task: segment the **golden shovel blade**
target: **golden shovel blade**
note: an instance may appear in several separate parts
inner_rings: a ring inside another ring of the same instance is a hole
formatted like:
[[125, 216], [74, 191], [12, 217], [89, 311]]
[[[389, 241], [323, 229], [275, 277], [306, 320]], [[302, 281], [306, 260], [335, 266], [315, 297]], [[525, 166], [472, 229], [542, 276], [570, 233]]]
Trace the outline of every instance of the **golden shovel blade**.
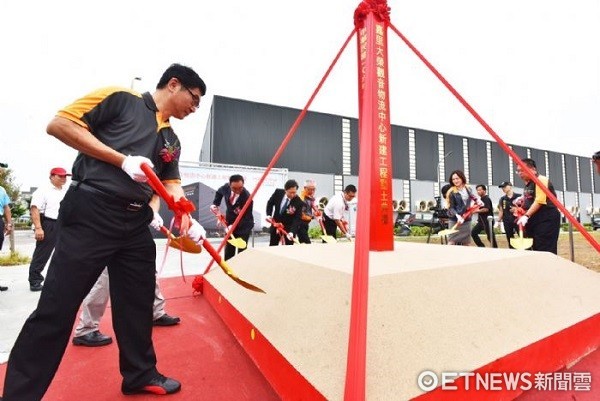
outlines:
[[510, 239], [510, 243], [512, 247], [519, 250], [523, 250], [531, 248], [533, 244], [533, 240], [534, 239], [530, 238], [516, 237], [518, 238], [512, 238]]
[[169, 246], [176, 249], [180, 250], [184, 252], [193, 253], [201, 253], [202, 247], [189, 238], [190, 237], [174, 237], [170, 238], [169, 242]]
[[233, 246], [239, 249], [244, 249], [247, 247], [247, 243], [241, 238], [230, 238], [227, 242]]
[[200, 253], [202, 250], [201, 246], [197, 244], [191, 239], [189, 237], [183, 236], [177, 237], [172, 233], [165, 226], [161, 226], [160, 231], [168, 237], [168, 243], [170, 247], [180, 250], [184, 252], [193, 253]]
[[329, 235], [322, 235], [321, 238], [324, 241], [329, 244], [333, 243], [337, 243], [337, 241], [333, 236]]
[[457, 229], [449, 228], [450, 229], [445, 229], [438, 232], [438, 235], [441, 236], [447, 236], [455, 233], [459, 231]]

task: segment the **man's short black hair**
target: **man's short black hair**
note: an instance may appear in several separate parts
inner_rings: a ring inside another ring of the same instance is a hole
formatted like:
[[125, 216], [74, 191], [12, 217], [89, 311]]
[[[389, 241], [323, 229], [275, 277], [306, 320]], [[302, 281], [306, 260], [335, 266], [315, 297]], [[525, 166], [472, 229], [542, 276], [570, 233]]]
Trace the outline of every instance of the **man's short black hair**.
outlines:
[[480, 184], [476, 186], [476, 189], [482, 188], [485, 191], [487, 191], [487, 189], [486, 185], [482, 184]]
[[161, 89], [165, 87], [171, 78], [175, 78], [179, 80], [183, 86], [190, 89], [193, 88], [198, 88], [202, 96], [204, 96], [206, 92], [206, 86], [204, 82], [192, 68], [176, 63], [170, 66], [163, 74], [158, 83], [155, 89]]
[[230, 184], [234, 182], [237, 182], [242, 181], [243, 184], [244, 180], [244, 179], [242, 175], [238, 174], [235, 174], [230, 176], [229, 181]]
[[595, 161], [600, 160], [600, 151], [596, 152], [592, 157], [593, 161]]
[[444, 184], [446, 185], [442, 186], [441, 191], [442, 197], [446, 198], [447, 193], [452, 186], [451, 184]]
[[284, 189], [287, 190], [295, 187], [297, 190], [298, 186], [298, 183], [293, 179], [287, 180], [284, 186]]
[[357, 192], [357, 189], [355, 185], [351, 184], [350, 184], [345, 187], [344, 192], [346, 193], [350, 192], [355, 193]]
[[528, 167], [537, 169], [536, 163], [533, 159], [527, 158], [523, 159], [522, 158], [522, 162], [528, 166]]

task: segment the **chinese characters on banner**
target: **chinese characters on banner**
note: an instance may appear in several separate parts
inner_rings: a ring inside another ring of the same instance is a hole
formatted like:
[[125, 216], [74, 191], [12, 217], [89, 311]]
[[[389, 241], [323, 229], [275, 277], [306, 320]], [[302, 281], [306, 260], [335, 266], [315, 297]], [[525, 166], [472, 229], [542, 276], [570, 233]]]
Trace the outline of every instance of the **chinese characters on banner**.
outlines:
[[[368, 24], [359, 29], [358, 35], [359, 59], [359, 107], [361, 119], [370, 119], [370, 132], [360, 132], [359, 136], [365, 134], [370, 136], [372, 141], [371, 170], [372, 188], [365, 188], [361, 190], [370, 190], [371, 211], [370, 250], [393, 250], [393, 242], [392, 180], [391, 157], [391, 130], [389, 109], [388, 71], [387, 48], [387, 27], [385, 22], [378, 21], [374, 25], [374, 29], [370, 29]], [[371, 102], [371, 107], [364, 107], [366, 102]], [[372, 80], [371, 85], [367, 85], [367, 79]]]

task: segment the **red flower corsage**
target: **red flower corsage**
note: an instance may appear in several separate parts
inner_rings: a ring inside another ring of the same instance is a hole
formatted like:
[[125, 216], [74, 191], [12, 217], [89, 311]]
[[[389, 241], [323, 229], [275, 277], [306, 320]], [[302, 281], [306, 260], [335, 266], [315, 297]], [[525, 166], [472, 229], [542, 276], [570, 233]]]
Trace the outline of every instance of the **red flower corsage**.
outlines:
[[178, 159], [180, 153], [180, 149], [177, 145], [172, 145], [168, 142], [166, 142], [164, 146], [160, 151], [159, 154], [164, 162], [167, 163], [171, 162], [174, 160]]

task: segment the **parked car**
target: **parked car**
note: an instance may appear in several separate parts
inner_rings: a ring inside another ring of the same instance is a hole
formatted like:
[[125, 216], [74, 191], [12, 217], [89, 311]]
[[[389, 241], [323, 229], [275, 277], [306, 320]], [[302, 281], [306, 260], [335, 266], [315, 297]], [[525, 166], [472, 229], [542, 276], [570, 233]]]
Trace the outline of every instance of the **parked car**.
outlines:
[[18, 217], [16, 220], [17, 223], [31, 223], [31, 217], [29, 214], [25, 214], [23, 215]]
[[600, 214], [595, 214], [591, 216], [591, 221], [593, 231], [594, 230], [600, 229]]

